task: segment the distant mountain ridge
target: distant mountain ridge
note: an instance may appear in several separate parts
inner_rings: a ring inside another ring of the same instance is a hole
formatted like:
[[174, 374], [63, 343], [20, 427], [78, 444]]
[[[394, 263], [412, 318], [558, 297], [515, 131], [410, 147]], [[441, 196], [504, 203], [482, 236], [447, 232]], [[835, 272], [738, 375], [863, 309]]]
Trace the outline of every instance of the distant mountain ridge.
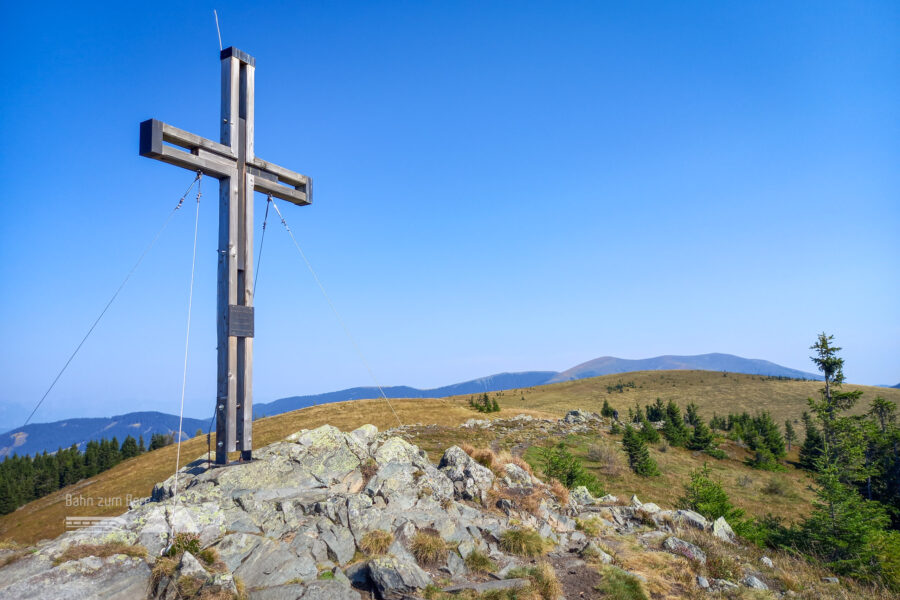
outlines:
[[[515, 373], [501, 373], [464, 382], [431, 389], [421, 389], [405, 386], [392, 386], [382, 388], [387, 398], [431, 398], [490, 392], [543, 385], [556, 375], [556, 371], [532, 371]], [[283, 398], [269, 403], [254, 404], [254, 418], [279, 414], [318, 404], [360, 399], [376, 398], [381, 396], [378, 387], [357, 387], [323, 394]]]
[[[34, 455], [45, 451], [54, 452], [60, 448], [67, 448], [75, 444], [83, 451], [87, 441], [116, 438], [120, 444], [129, 434], [136, 439], [143, 435], [145, 444], [149, 445], [151, 436], [156, 433], [166, 434], [178, 432], [178, 415], [149, 411], [131, 413], [109, 417], [67, 419], [50, 423], [36, 423], [4, 433], [0, 439], [0, 458], [13, 454], [24, 455]], [[192, 437], [197, 429], [207, 430], [209, 420], [202, 420], [184, 417], [182, 430], [184, 438]]]
[[787, 377], [791, 378], [821, 380], [822, 376], [785, 367], [762, 359], [748, 359], [733, 355], [720, 353], [711, 353], [691, 356], [666, 355], [645, 359], [623, 359], [615, 357], [601, 357], [578, 365], [555, 375], [547, 383], [554, 383], [597, 376], [638, 371], [661, 370], [698, 370], [721, 371], [749, 374]]
[[[382, 388], [387, 398], [428, 398], [475, 394], [528, 387], [612, 374], [651, 370], [705, 370], [820, 380], [820, 376], [757, 359], [748, 359], [728, 354], [712, 353], [692, 356], [667, 355], [638, 360], [604, 357], [591, 360], [561, 372], [551, 371], [531, 371], [515, 373], [502, 373], [437, 388], [421, 389], [405, 386], [393, 386]], [[75, 443], [81, 448], [88, 440], [117, 437], [120, 443], [129, 433], [136, 438], [142, 433], [147, 443], [153, 433], [169, 433], [177, 430], [178, 416], [156, 412], [137, 412], [106, 418], [69, 419], [50, 423], [32, 424], [0, 434], [0, 458], [14, 452], [21, 455], [55, 451], [60, 447], [68, 447]], [[377, 387], [355, 387], [321, 394], [288, 397], [254, 405], [254, 418], [271, 416], [319, 404], [380, 397]], [[199, 428], [206, 432], [209, 420], [185, 418], [183, 431], [186, 437]]]

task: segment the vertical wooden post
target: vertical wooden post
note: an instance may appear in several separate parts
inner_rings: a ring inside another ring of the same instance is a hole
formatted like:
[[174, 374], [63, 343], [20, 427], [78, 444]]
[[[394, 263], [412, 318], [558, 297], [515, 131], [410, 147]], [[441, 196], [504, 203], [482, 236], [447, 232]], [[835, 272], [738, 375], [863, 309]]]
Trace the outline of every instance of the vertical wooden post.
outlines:
[[[238, 304], [248, 307], [252, 310], [253, 304], [253, 199], [255, 183], [254, 176], [247, 171], [247, 163], [253, 161], [255, 65], [242, 62], [240, 66], [240, 144], [238, 162], [241, 183], [240, 190], [240, 208], [238, 280]], [[238, 446], [243, 460], [250, 460], [252, 456], [252, 418], [253, 338], [247, 336], [238, 338], [237, 372], [239, 377], [236, 420]]]
[[[237, 338], [229, 335], [229, 306], [237, 303], [237, 247], [235, 243], [238, 227], [239, 189], [241, 170], [240, 165], [231, 176], [220, 179], [217, 309], [217, 343], [216, 460], [217, 464], [227, 464], [227, 453], [236, 449], [237, 362]], [[222, 72], [220, 141], [236, 155], [238, 149], [240, 60], [230, 56], [222, 59]]]

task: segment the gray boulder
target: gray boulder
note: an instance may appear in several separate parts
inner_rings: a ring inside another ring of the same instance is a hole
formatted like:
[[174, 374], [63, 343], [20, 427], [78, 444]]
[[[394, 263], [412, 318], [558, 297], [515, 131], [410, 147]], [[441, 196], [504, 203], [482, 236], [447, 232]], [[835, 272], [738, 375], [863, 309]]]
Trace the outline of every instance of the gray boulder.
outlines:
[[712, 534], [717, 538], [728, 543], [735, 543], [735, 535], [732, 529], [725, 519], [720, 516], [713, 522], [712, 529]]
[[688, 559], [706, 565], [706, 555], [700, 548], [695, 545], [673, 536], [666, 539], [663, 543], [663, 548], [672, 553], [683, 556]]
[[570, 503], [576, 506], [587, 506], [595, 504], [596, 500], [585, 486], [576, 486], [570, 493]]
[[690, 510], [676, 510], [673, 517], [677, 522], [688, 525], [700, 530], [706, 530], [709, 526], [708, 520], [697, 512]]
[[122, 555], [115, 555], [104, 559], [92, 556], [75, 561], [63, 563], [49, 570], [38, 573], [21, 580], [3, 589], [1, 597], [19, 600], [68, 600], [75, 598], [82, 600], [131, 600], [145, 597], [150, 579], [150, 569], [143, 560]]
[[372, 559], [369, 563], [369, 572], [371, 579], [382, 598], [386, 600], [398, 600], [430, 585], [431, 581], [430, 576], [412, 561], [404, 560], [391, 556]]
[[455, 497], [468, 500], [477, 500], [485, 502], [487, 498], [487, 491], [491, 489], [494, 479], [494, 474], [488, 469], [470, 457], [467, 453], [457, 446], [453, 446], [445, 451], [437, 468], [453, 482]]
[[757, 577], [753, 575], [746, 575], [741, 581], [742, 584], [751, 589], [768, 590], [768, 586], [761, 580]]

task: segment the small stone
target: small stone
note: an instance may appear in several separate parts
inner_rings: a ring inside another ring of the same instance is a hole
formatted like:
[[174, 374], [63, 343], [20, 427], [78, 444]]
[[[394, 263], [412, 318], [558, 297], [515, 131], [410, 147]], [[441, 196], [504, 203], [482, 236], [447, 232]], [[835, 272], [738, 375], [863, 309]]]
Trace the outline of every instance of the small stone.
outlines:
[[761, 564], [762, 564], [766, 567], [770, 568], [774, 568], [774, 564], [772, 560], [768, 557], [767, 556], [763, 556], [760, 560]]
[[702, 589], [708, 589], [710, 588], [710, 584], [706, 577], [697, 575], [697, 585]]
[[822, 580], [823, 583], [832, 584], [837, 584], [839, 583], [839, 579], [835, 577], [823, 577]]
[[641, 502], [636, 495], [632, 495], [630, 503], [630, 506], [634, 508], [639, 508], [643, 507]]

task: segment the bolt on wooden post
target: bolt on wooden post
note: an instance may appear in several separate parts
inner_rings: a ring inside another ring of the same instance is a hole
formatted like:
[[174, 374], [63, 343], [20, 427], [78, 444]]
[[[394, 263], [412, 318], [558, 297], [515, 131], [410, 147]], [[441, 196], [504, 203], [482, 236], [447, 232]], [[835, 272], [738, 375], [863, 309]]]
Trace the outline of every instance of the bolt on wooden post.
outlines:
[[310, 204], [312, 199], [311, 178], [256, 158], [254, 144], [254, 98], [255, 58], [235, 48], [231, 47], [221, 51], [221, 101], [220, 144], [153, 119], [140, 123], [140, 155], [159, 160], [219, 179], [219, 219], [217, 299], [217, 331], [216, 464], [227, 464], [229, 452], [239, 451], [243, 460], [252, 459], [252, 400], [254, 316], [253, 299], [253, 192], [258, 191], [301, 206]]

